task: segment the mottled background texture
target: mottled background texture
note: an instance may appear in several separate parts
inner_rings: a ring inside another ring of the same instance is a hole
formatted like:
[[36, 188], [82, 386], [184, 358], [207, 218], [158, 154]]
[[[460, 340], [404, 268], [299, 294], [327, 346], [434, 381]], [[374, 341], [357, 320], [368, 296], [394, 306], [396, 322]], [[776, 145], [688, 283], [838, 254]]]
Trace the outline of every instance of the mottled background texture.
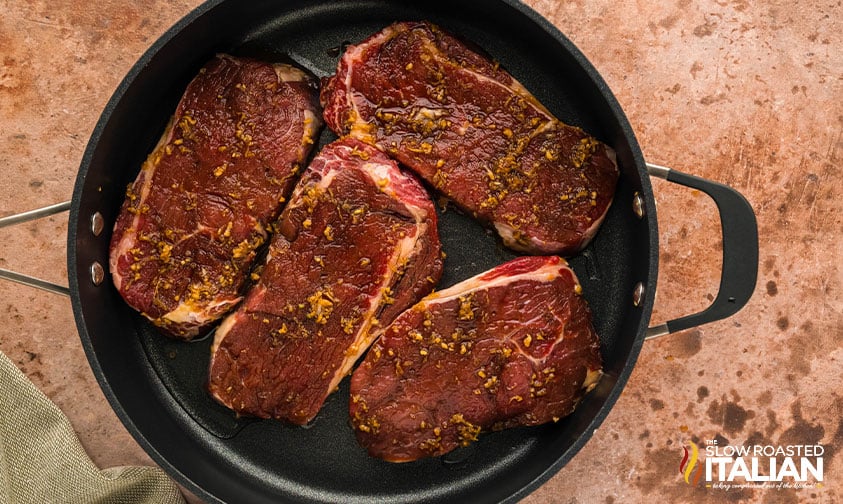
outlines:
[[[608, 418], [581, 452], [553, 478], [524, 501], [530, 504], [660, 502], [843, 503], [843, 278], [840, 265], [843, 254], [843, 174], [843, 8], [839, 0], [771, 1], [721, 0], [650, 2], [635, 0], [531, 0], [526, 2], [549, 19], [583, 51], [607, 82], [627, 114], [647, 160], [732, 185], [747, 197], [757, 214], [760, 234], [760, 261], [757, 288], [747, 307], [731, 318], [646, 343], [627, 386]], [[194, 0], [0, 1], [0, 216], [69, 199], [83, 150], [104, 105], [129, 68], [161, 33], [200, 2]], [[0, 348], [67, 414], [94, 461], [101, 467], [152, 463], [111, 411], [86, 362], [67, 299], [0, 281]], [[654, 324], [704, 308], [713, 299], [719, 282], [720, 252], [719, 222], [713, 204], [704, 194], [655, 180], [661, 247]], [[715, 438], [726, 444], [824, 444], [825, 481], [823, 487], [798, 490], [720, 490], [684, 484], [678, 470], [683, 445]], [[0, 231], [0, 265], [66, 284], [65, 257], [66, 214]]]

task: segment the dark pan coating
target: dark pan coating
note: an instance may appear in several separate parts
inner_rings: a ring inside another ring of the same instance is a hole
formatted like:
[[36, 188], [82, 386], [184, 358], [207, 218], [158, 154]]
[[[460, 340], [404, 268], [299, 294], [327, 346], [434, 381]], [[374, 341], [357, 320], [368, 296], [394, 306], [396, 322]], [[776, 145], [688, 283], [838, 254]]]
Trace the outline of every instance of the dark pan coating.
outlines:
[[358, 440], [373, 456], [397, 462], [442, 455], [476, 440], [480, 432], [556, 421], [571, 413], [585, 391], [593, 387], [600, 376], [599, 340], [591, 324], [591, 315], [576, 276], [561, 257], [533, 257], [515, 259], [445, 290], [431, 294], [398, 317], [373, 346], [351, 379], [350, 415]]
[[348, 134], [378, 146], [427, 180], [432, 186], [481, 221], [494, 227], [509, 247], [533, 253], [574, 254], [583, 248], [595, 234], [613, 199], [618, 173], [613, 150], [578, 128], [561, 123], [520, 84], [496, 64], [432, 24], [421, 22], [394, 23], [358, 45], [348, 47], [339, 63], [336, 75], [324, 81], [321, 96], [326, 124], [339, 135]]

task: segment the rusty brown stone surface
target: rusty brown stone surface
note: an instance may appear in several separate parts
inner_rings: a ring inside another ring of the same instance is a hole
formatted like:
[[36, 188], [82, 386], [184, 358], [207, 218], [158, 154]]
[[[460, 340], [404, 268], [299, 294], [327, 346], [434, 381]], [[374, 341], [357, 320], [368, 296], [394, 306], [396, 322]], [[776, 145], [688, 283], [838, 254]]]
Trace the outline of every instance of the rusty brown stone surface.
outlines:
[[[576, 457], [523, 502], [530, 504], [660, 502], [830, 503], [843, 501], [843, 269], [843, 197], [843, 8], [838, 1], [758, 2], [714, 0], [665, 2], [528, 0], [528, 4], [550, 20], [580, 48], [605, 79], [628, 116], [647, 160], [734, 186], [747, 197], [759, 217], [760, 261], [757, 288], [748, 305], [734, 317], [646, 343], [627, 386], [607, 419]], [[133, 63], [167, 28], [200, 3], [196, 1], [0, 1], [0, 216], [69, 199], [83, 150], [104, 104]], [[86, 362], [67, 299], [0, 281], [0, 348], [67, 414], [93, 460], [101, 467], [152, 463], [111, 411]], [[660, 227], [660, 268], [654, 325], [705, 307], [716, 294], [721, 263], [719, 226], [713, 203], [704, 195], [657, 179], [653, 182]], [[712, 439], [724, 444], [821, 444], [826, 447], [823, 487], [798, 490], [717, 489], [685, 484], [678, 470], [683, 446]], [[66, 215], [0, 230], [0, 267], [22, 271], [64, 284]]]

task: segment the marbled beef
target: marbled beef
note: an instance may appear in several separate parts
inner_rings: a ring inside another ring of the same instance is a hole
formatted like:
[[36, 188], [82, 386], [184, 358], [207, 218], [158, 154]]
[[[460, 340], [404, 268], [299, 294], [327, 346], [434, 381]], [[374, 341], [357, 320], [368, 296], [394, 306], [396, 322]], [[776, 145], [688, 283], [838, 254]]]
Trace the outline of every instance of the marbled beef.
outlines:
[[475, 440], [480, 432], [555, 421], [571, 413], [583, 394], [594, 385], [602, 373], [598, 338], [591, 324], [591, 316], [575, 274], [560, 257], [521, 257], [456, 285], [430, 295], [400, 315], [372, 347], [351, 379], [350, 417], [359, 442], [373, 456], [396, 462], [441, 455]]
[[401, 312], [433, 289], [443, 271], [434, 207], [423, 187], [410, 175], [399, 172], [396, 163], [375, 148], [349, 137], [325, 146], [308, 167], [281, 216], [257, 285], [250, 290], [240, 307], [225, 319], [216, 332], [210, 368], [210, 391], [217, 400], [241, 414], [284, 420], [296, 424], [305, 424], [315, 416], [325, 400], [385, 326]]
[[612, 201], [618, 174], [613, 150], [578, 128], [562, 124], [507, 72], [437, 27], [425, 22], [395, 23], [356, 46], [349, 46], [340, 60], [336, 75], [324, 81], [321, 96], [326, 123], [336, 134], [353, 136], [375, 145], [409, 167], [455, 203], [485, 223], [493, 226], [509, 247], [526, 252], [572, 254], [584, 247], [596, 232]]
[[116, 223], [111, 243], [110, 268], [116, 288], [127, 302], [171, 335], [186, 339], [192, 338], [231, 309], [239, 301], [258, 247], [268, 238], [268, 228], [291, 191], [321, 125], [315, 83], [300, 70], [285, 64], [273, 64], [221, 55], [206, 64], [188, 86], [167, 129], [130, 187]]

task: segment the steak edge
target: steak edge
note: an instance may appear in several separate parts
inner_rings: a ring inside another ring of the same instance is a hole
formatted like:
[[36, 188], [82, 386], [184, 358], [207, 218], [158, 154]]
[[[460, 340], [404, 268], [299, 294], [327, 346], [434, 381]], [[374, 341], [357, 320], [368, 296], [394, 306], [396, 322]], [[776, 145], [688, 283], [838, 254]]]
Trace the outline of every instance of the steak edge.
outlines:
[[591, 323], [591, 316], [575, 274], [560, 257], [520, 257], [425, 298], [397, 318], [371, 348], [352, 376], [349, 412], [358, 442], [373, 456], [397, 463], [441, 455], [475, 441], [481, 432], [556, 421], [572, 412], [584, 393], [593, 388], [601, 375], [600, 343]]
[[596, 232], [611, 204], [618, 176], [614, 150], [577, 128], [561, 123], [518, 82], [498, 65], [432, 24], [424, 22], [402, 22], [391, 25], [357, 45], [348, 47], [340, 60], [335, 77], [324, 79], [321, 96], [326, 124], [339, 135], [350, 135], [379, 147], [412, 170], [456, 204], [482, 222], [494, 227], [506, 245], [521, 252], [571, 255], [586, 246]]
[[443, 270], [434, 206], [419, 182], [398, 170], [396, 163], [374, 147], [347, 137], [326, 146], [311, 162], [281, 216], [259, 280], [236, 311], [227, 317], [218, 329], [212, 347], [209, 384], [210, 392], [219, 402], [240, 414], [284, 420], [294, 424], [306, 424], [316, 415], [326, 399], [382, 330], [401, 312], [433, 289]]
[[238, 304], [257, 250], [268, 239], [268, 226], [274, 221], [289, 194], [322, 124], [315, 82], [294, 66], [218, 55], [203, 67], [187, 87], [168, 126], [128, 191], [116, 222], [110, 246], [110, 268], [114, 284], [126, 302], [171, 336], [190, 340]]

